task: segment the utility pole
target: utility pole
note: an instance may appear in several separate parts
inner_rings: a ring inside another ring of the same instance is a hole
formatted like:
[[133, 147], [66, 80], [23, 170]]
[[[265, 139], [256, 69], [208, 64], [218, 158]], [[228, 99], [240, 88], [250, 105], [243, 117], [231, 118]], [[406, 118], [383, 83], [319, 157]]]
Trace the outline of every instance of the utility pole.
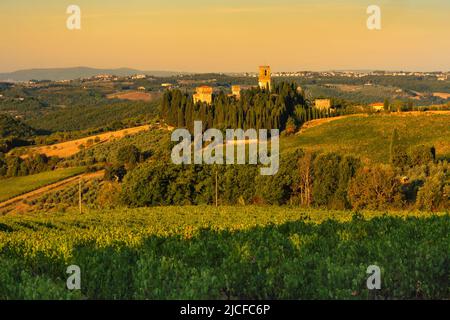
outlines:
[[82, 191], [81, 187], [82, 183], [81, 177], [80, 175], [79, 182], [79, 213], [82, 214]]

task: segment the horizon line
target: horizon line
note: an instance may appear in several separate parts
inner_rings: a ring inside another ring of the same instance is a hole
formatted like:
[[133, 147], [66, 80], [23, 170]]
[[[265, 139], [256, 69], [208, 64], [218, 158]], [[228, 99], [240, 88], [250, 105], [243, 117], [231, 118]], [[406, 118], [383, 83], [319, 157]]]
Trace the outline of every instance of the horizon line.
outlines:
[[[251, 73], [257, 73], [257, 65], [253, 71], [182, 71], [167, 69], [159, 69], [147, 68], [143, 69], [134, 67], [97, 67], [78, 65], [79, 66], [55, 67], [38, 67], [22, 68], [11, 71], [0, 71], [0, 74], [4, 74], [35, 70], [55, 70], [74, 69], [81, 68], [101, 70], [116, 70], [125, 69], [134, 70], [140, 72], [167, 72], [183, 74], [228, 74]], [[446, 70], [431, 70], [422, 71], [415, 69], [389, 68], [385, 69], [381, 68], [368, 68], [341, 68], [335, 69], [331, 68], [323, 69], [296, 69], [272, 70], [272, 73], [287, 72], [343, 72], [347, 71], [360, 72], [386, 71], [393, 72], [414, 72], [427, 73], [444, 72], [449, 73], [450, 69]]]

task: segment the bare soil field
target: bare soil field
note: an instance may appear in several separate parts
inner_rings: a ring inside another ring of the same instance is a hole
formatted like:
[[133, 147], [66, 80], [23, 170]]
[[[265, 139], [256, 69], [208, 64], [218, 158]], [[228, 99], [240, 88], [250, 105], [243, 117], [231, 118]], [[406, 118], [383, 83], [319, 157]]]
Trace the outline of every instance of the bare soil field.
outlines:
[[450, 97], [450, 93], [435, 92], [434, 94], [433, 92], [433, 96], [438, 97], [444, 99], [449, 99]]
[[333, 86], [339, 89], [344, 92], [354, 92], [362, 90], [364, 87], [360, 85], [351, 85], [341, 84], [337, 84], [335, 85], [331, 85], [329, 86]]
[[111, 94], [106, 97], [109, 99], [118, 99], [134, 101], [141, 101], [150, 102], [155, 100], [161, 96], [161, 94], [159, 93], [150, 93], [138, 91], [128, 91], [126, 92], [120, 92]]
[[143, 126], [134, 127], [121, 130], [108, 132], [92, 136], [70, 141], [60, 143], [52, 145], [30, 148], [27, 155], [22, 156], [25, 158], [30, 154], [44, 154], [48, 156], [57, 156], [61, 158], [66, 158], [72, 156], [80, 151], [81, 146], [87, 148], [98, 144], [107, 142], [113, 139], [119, 139], [125, 137], [123, 136], [134, 134], [142, 131], [149, 130], [150, 126], [148, 124]]

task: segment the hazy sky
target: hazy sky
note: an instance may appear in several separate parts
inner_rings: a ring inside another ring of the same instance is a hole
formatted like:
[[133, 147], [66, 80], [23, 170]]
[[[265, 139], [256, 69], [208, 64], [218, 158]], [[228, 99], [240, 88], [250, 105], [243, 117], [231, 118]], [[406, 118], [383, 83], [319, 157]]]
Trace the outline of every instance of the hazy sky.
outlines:
[[[274, 71], [346, 69], [450, 70], [450, 0], [216, 0], [0, 0], [0, 72], [28, 68], [87, 66], [105, 68], [129, 67], [147, 70], [163, 70], [209, 72], [254, 71], [259, 64], [270, 64]], [[366, 8], [372, 4], [380, 5], [382, 12], [382, 29], [378, 31], [369, 31], [366, 26], [367, 15]], [[81, 30], [71, 31], [66, 28], [66, 9], [71, 3], [81, 7]]]

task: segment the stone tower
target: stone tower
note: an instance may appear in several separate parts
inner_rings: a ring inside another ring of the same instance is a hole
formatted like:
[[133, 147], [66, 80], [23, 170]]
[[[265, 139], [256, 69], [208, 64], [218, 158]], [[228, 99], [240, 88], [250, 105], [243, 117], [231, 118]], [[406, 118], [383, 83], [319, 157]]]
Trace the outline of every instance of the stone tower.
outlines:
[[259, 69], [259, 87], [262, 89], [270, 88], [268, 89], [271, 90], [271, 71], [270, 66], [260, 66]]
[[232, 96], [234, 96], [238, 99], [240, 99], [240, 92], [241, 90], [239, 85], [233, 85], [232, 88]]
[[196, 93], [193, 95], [194, 103], [201, 102], [205, 102], [211, 105], [212, 99], [213, 88], [209, 86], [202, 86], [196, 88]]

